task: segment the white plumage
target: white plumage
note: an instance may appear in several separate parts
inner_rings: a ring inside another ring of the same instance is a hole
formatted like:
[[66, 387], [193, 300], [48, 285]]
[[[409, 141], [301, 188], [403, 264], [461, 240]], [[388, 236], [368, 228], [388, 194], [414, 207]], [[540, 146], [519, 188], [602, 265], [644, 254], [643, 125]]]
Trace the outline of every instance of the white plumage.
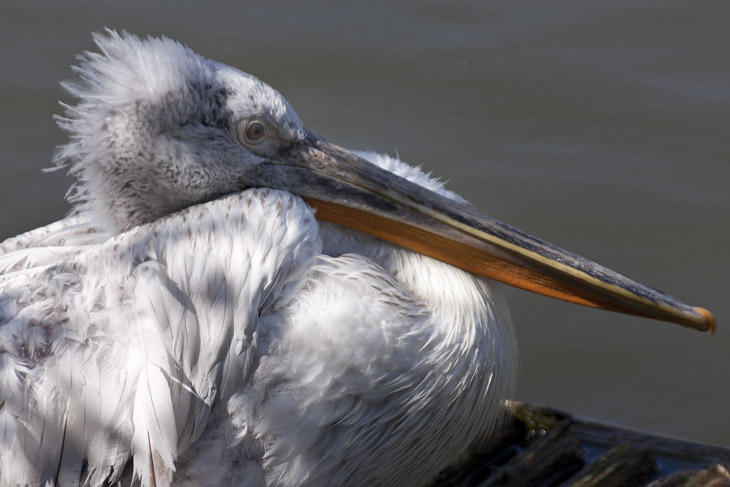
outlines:
[[111, 31], [94, 37], [100, 52], [81, 55], [77, 82], [64, 85], [79, 100], [57, 121], [70, 135], [55, 159], [78, 179], [69, 196], [75, 207], [73, 216], [0, 243], [0, 485], [272, 486], [421, 486], [466, 448], [489, 433], [498, 419], [501, 401], [511, 393], [515, 379], [514, 337], [506, 308], [492, 282], [442, 262], [568, 301], [672, 321], [704, 330], [714, 329], [714, 319], [707, 309], [695, 308], [483, 215], [418, 170], [384, 155], [348, 152], [307, 131], [283, 97], [253, 76], [204, 58], [170, 39], [143, 39]]
[[[102, 54], [86, 54], [78, 71], [82, 82], [68, 87], [80, 101], [60, 123], [72, 136], [58, 156], [80, 180], [72, 198], [77, 204], [77, 215], [6, 241], [0, 248], [0, 485], [104, 485], [136, 479], [143, 485], [421, 485], [494, 425], [500, 403], [514, 385], [514, 352], [511, 326], [502, 302], [488, 281], [381, 240], [314, 219], [311, 208], [287, 192], [264, 189], [236, 190], [234, 172], [240, 169], [205, 145], [215, 121], [185, 112], [210, 108], [187, 105], [187, 95], [167, 106], [159, 102], [200, 84], [238, 117], [262, 113], [280, 123], [278, 130], [296, 133], [302, 126], [281, 96], [252, 77], [211, 62], [167, 39], [143, 39], [112, 33], [94, 37]], [[453, 197], [414, 168], [383, 156], [364, 154], [382, 166]], [[172, 137], [156, 124], [174, 123], [175, 117], [199, 118]], [[212, 146], [223, 154], [233, 149], [218, 141]]]

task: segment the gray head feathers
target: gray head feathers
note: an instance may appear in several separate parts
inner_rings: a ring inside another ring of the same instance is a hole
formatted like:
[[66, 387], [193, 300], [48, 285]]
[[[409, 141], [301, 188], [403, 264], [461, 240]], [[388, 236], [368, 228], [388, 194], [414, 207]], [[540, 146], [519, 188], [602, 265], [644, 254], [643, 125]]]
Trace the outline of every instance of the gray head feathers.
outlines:
[[302, 131], [301, 123], [294, 111], [280, 94], [251, 75], [200, 56], [178, 42], [164, 37], [142, 39], [129, 33], [108, 31], [92, 36], [100, 52], [86, 52], [79, 56], [79, 65], [74, 68], [78, 81], [63, 83], [64, 88], [79, 101], [74, 105], [65, 105], [66, 117], [57, 117], [58, 125], [69, 133], [70, 142], [58, 148], [55, 158], [56, 165], [70, 167], [70, 173], [78, 179], [67, 195], [78, 213], [84, 213], [95, 224], [115, 233], [148, 222], [185, 207], [238, 189], [238, 176], [242, 169], [260, 159], [237, 144], [235, 122], [248, 116], [264, 117], [292, 140]]

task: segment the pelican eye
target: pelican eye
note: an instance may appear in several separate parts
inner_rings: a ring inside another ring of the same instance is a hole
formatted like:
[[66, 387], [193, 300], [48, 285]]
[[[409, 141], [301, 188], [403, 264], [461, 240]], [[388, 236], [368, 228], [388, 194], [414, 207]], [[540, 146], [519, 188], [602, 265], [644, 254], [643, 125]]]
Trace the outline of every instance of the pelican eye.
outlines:
[[237, 135], [240, 142], [245, 145], [258, 145], [268, 138], [268, 127], [266, 123], [258, 119], [246, 119], [238, 122], [237, 127]]

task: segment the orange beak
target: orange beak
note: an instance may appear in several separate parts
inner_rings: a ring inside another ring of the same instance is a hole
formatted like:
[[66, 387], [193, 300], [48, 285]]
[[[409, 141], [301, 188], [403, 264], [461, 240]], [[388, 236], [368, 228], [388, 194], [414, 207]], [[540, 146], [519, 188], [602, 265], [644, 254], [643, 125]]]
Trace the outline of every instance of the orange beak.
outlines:
[[467, 205], [456, 202], [397, 176], [342, 148], [328, 142], [309, 132], [304, 141], [294, 144], [246, 173], [245, 180], [248, 185], [272, 187], [298, 194], [317, 210], [317, 218], [368, 233], [471, 272], [530, 291], [574, 303], [676, 323], [703, 331], [714, 331], [717, 323], [711, 312], [703, 308], [690, 306], [658, 290], [644, 285], [589, 260], [561, 249], [487, 216]]

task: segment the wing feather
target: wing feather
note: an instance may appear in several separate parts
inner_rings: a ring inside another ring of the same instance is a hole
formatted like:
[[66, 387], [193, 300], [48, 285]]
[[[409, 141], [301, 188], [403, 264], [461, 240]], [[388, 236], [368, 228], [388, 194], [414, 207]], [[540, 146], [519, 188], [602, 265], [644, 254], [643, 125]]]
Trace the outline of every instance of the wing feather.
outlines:
[[256, 358], [256, 329], [264, 296], [267, 308], [276, 307], [284, 288], [303, 279], [310, 262], [322, 248], [312, 211], [298, 198], [279, 191], [251, 190], [187, 209], [163, 219], [112, 238], [77, 219], [67, 219], [0, 244], [0, 485], [106, 485], [126, 478], [125, 465], [133, 458], [133, 472], [143, 486], [169, 486], [180, 454], [189, 449], [204, 432], [216, 402], [244, 387]]

